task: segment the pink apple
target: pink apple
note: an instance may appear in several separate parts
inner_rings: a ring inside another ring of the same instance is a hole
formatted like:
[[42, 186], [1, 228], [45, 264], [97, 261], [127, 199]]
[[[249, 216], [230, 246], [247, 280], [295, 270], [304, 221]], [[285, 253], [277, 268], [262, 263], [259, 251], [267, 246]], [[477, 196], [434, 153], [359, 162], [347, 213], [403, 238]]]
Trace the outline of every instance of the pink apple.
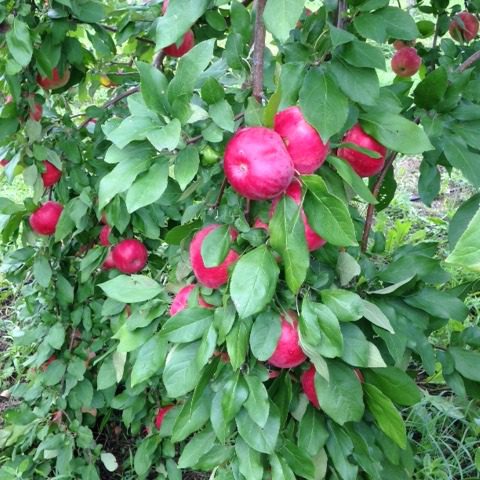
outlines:
[[[309, 251], [313, 251], [325, 245], [326, 241], [321, 237], [312, 229], [302, 208], [301, 211], [301, 216], [304, 227], [306, 241]], [[293, 199], [297, 205], [300, 205], [302, 198], [302, 187], [300, 182], [298, 179], [294, 179], [284, 194]], [[281, 198], [282, 197], [278, 197], [273, 200], [270, 210], [270, 217], [272, 217], [276, 207]]]
[[165, 415], [174, 407], [173, 403], [172, 405], [168, 405], [159, 409], [156, 416], [155, 421], [155, 427], [160, 431]]
[[39, 85], [46, 90], [55, 89], [65, 86], [68, 82], [70, 78], [70, 70], [66, 69], [61, 77], [57, 68], [53, 68], [50, 77], [43, 77], [37, 73], [36, 80]]
[[469, 42], [474, 39], [477, 35], [479, 30], [479, 22], [477, 18], [472, 14], [464, 10], [454, 17], [450, 24], [449, 28], [449, 32], [451, 36], [454, 40], [459, 41]]
[[226, 177], [232, 186], [240, 195], [253, 200], [263, 200], [273, 198], [285, 191], [294, 176], [294, 168], [292, 159], [285, 146], [280, 135], [273, 131], [263, 127], [248, 127], [238, 130], [227, 145], [224, 157], [224, 168]]
[[304, 372], [301, 377], [301, 383], [303, 391], [309, 400], [315, 408], [319, 409], [320, 407], [318, 398], [315, 387], [315, 377], [316, 371], [314, 365], [311, 365], [309, 369]]
[[360, 125], [356, 124], [352, 129], [347, 132], [343, 139], [343, 143], [350, 143], [366, 149], [371, 150], [380, 154], [380, 158], [374, 158], [366, 154], [350, 148], [346, 147], [338, 149], [337, 156], [347, 161], [358, 175], [364, 177], [372, 176], [378, 174], [384, 166], [387, 149], [372, 137], [365, 133]]
[[306, 357], [299, 344], [298, 325], [298, 317], [293, 311], [288, 312], [289, 319], [292, 323], [286, 320], [284, 316], [281, 317], [281, 334], [274, 352], [268, 360], [269, 363], [274, 366], [280, 368], [292, 368], [298, 366], [306, 360]]
[[30, 109], [29, 115], [30, 119], [37, 122], [41, 120], [43, 112], [43, 108], [41, 104], [35, 103], [34, 102], [32, 106]]
[[[188, 306], [188, 302], [191, 294], [194, 289], [195, 289], [195, 285], [191, 284], [182, 288], [176, 295], [170, 307], [169, 313], [171, 317], [183, 310]], [[198, 306], [206, 308], [211, 308], [212, 306], [204, 301], [202, 297], [198, 294]]]
[[294, 167], [300, 174], [310, 174], [317, 170], [324, 163], [329, 151], [329, 143], [324, 144], [316, 130], [306, 121], [299, 107], [292, 106], [276, 114], [274, 120], [274, 129], [283, 139], [286, 145], [288, 151], [293, 161]]
[[51, 235], [55, 233], [56, 227], [63, 210], [63, 205], [53, 201], [48, 201], [42, 205], [30, 216], [29, 221], [31, 227], [34, 232], [41, 235]]
[[101, 230], [99, 235], [99, 239], [100, 245], [107, 247], [111, 245], [109, 238], [111, 231], [111, 227], [108, 225], [104, 225]]
[[127, 239], [121, 241], [113, 248], [112, 253], [113, 260], [116, 268], [123, 273], [132, 274], [139, 272], [145, 267], [148, 257], [148, 252], [143, 243], [135, 239]]
[[422, 61], [421, 57], [417, 53], [416, 49], [411, 47], [404, 47], [397, 51], [393, 57], [391, 63], [392, 70], [400, 77], [409, 77], [417, 73], [421, 65]]
[[188, 30], [184, 36], [182, 41], [177, 47], [177, 44], [173, 44], [168, 46], [163, 49], [164, 53], [169, 56], [174, 58], [178, 58], [183, 56], [193, 48], [195, 44], [195, 38], [192, 30]]
[[104, 270], [108, 270], [116, 268], [115, 261], [114, 263], [112, 252], [109, 252], [103, 263], [102, 267]]
[[[225, 259], [219, 266], [213, 267], [206, 267], [201, 254], [202, 245], [205, 238], [209, 233], [221, 226], [217, 224], [212, 224], [203, 228], [195, 234], [190, 245], [190, 260], [193, 271], [199, 283], [209, 288], [218, 288], [228, 282], [229, 275], [228, 268], [239, 258], [239, 254], [231, 248]], [[232, 229], [231, 233], [232, 241], [237, 237], [237, 232]]]
[[45, 188], [50, 187], [57, 183], [60, 179], [62, 175], [61, 171], [51, 163], [49, 161], [45, 160], [43, 164], [45, 171], [41, 175], [43, 183]]

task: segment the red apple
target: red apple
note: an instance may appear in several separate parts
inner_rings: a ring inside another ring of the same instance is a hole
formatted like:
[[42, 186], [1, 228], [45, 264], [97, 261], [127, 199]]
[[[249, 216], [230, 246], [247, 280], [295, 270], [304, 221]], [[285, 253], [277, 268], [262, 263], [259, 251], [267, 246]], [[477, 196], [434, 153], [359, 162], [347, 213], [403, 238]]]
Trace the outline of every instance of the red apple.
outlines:
[[45, 169], [45, 171], [41, 174], [42, 178], [43, 184], [45, 188], [50, 187], [57, 183], [60, 179], [62, 175], [61, 171], [51, 163], [46, 160], [42, 162]]
[[[312, 229], [302, 208], [301, 211], [301, 216], [304, 227], [306, 241], [309, 251], [313, 251], [325, 245], [326, 241], [321, 237]], [[302, 198], [302, 187], [300, 182], [298, 179], [294, 179], [284, 194], [293, 199], [296, 204], [300, 205]], [[281, 198], [281, 196], [273, 200], [269, 213], [271, 218], [273, 215], [276, 207]]]
[[403, 77], [409, 77], [417, 73], [421, 65], [422, 61], [421, 57], [417, 53], [416, 49], [411, 47], [404, 47], [397, 51], [393, 57], [391, 61], [391, 68], [398, 76]]
[[292, 323], [286, 320], [284, 316], [281, 317], [281, 334], [274, 352], [268, 360], [269, 363], [274, 366], [280, 368], [292, 368], [298, 366], [306, 360], [306, 357], [299, 344], [298, 325], [298, 317], [294, 312], [290, 311], [288, 314]]
[[4, 159], [0, 160], [0, 164], [3, 168], [4, 167], [9, 163], [9, 160], [7, 159]]
[[172, 405], [168, 405], [159, 409], [156, 416], [155, 421], [155, 425], [158, 431], [159, 429], [160, 431], [165, 416], [168, 412], [170, 410], [174, 407], [173, 403]]
[[452, 38], [457, 41], [462, 42], [469, 42], [474, 39], [477, 35], [479, 30], [479, 22], [477, 18], [472, 14], [466, 11], [463, 11], [454, 17], [451, 22], [449, 26], [449, 32]]
[[99, 235], [99, 239], [100, 245], [107, 247], [111, 245], [109, 238], [111, 231], [111, 227], [108, 225], [104, 225], [101, 230]]
[[37, 122], [41, 120], [43, 112], [43, 108], [41, 104], [35, 103], [34, 103], [30, 110], [29, 115], [30, 119]]
[[315, 387], [315, 381], [314, 383], [316, 371], [314, 365], [311, 365], [309, 369], [304, 372], [301, 377], [301, 383], [303, 391], [309, 400], [315, 408], [319, 409], [320, 407]]
[[11, 95], [7, 95], [5, 98], [5, 105], [9, 104], [13, 102], [13, 96]]
[[165, 54], [171, 57], [178, 58], [183, 56], [193, 48], [195, 44], [195, 39], [192, 30], [188, 30], [184, 36], [181, 43], [177, 47], [177, 44], [173, 44], [166, 47], [163, 50]]
[[61, 77], [59, 73], [57, 68], [53, 68], [51, 75], [47, 77], [43, 77], [37, 73], [36, 80], [39, 85], [46, 90], [55, 89], [65, 86], [68, 82], [70, 78], [70, 70], [66, 69]]
[[[190, 260], [193, 271], [199, 283], [209, 288], [218, 288], [227, 283], [229, 274], [228, 269], [239, 257], [238, 253], [231, 248], [225, 259], [221, 264], [215, 267], [206, 267], [201, 254], [202, 245], [205, 238], [211, 231], [221, 226], [217, 224], [212, 224], [203, 228], [195, 234], [190, 245]], [[232, 241], [236, 238], [237, 234], [236, 230], [230, 229]]]
[[283, 139], [286, 145], [288, 152], [293, 160], [294, 168], [301, 174], [311, 174], [323, 164], [329, 152], [329, 143], [324, 144], [316, 130], [306, 121], [299, 107], [292, 106], [276, 114], [274, 120], [274, 129]]
[[135, 239], [125, 239], [118, 243], [112, 250], [112, 257], [116, 268], [123, 273], [132, 274], [139, 272], [145, 267], [148, 257], [148, 252], [143, 243]]
[[345, 147], [338, 149], [337, 156], [347, 161], [358, 175], [364, 177], [372, 176], [378, 174], [383, 169], [387, 149], [372, 137], [365, 133], [358, 123], [352, 129], [347, 132], [343, 139], [343, 143], [351, 143], [363, 148], [374, 151], [382, 156], [379, 158], [373, 158], [366, 154], [350, 148]]
[[396, 51], [400, 50], [404, 48], [411, 47], [413, 47], [415, 43], [415, 41], [410, 41], [396, 40], [393, 42], [393, 46]]
[[165, 14], [168, 7], [169, 1], [170, 0], [164, 0], [162, 6], [162, 14]]
[[112, 252], [109, 252], [102, 265], [102, 267], [104, 270], [108, 270], [116, 268], [113, 258]]
[[[184, 287], [178, 292], [174, 298], [169, 311], [170, 316], [173, 316], [183, 310], [187, 307], [189, 298], [191, 294], [195, 287], [195, 285], [191, 284]], [[207, 303], [206, 303], [200, 295], [198, 295], [198, 303], [200, 307], [209, 308], [213, 306]]]
[[248, 127], [238, 130], [227, 145], [224, 157], [224, 166], [225, 174], [230, 184], [240, 195], [253, 200], [263, 200], [273, 198], [285, 191], [294, 176], [294, 168], [292, 159], [285, 146], [280, 135], [273, 131], [263, 127]]
[[63, 210], [63, 205], [53, 201], [48, 201], [42, 205], [30, 216], [29, 221], [31, 227], [34, 232], [41, 235], [51, 235], [55, 233], [56, 227]]
[[268, 225], [259, 218], [256, 218], [253, 225], [253, 228], [259, 229], [263, 229], [268, 232]]

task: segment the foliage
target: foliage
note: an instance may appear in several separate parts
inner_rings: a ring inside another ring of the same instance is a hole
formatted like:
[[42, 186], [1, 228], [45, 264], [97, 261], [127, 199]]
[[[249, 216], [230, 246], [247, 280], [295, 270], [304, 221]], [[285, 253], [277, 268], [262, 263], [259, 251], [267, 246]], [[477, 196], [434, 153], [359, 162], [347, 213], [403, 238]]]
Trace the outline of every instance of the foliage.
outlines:
[[[407, 12], [384, 1], [325, 2], [308, 16], [303, 0], [268, 0], [263, 15], [256, 16], [266, 1], [171, 0], [165, 16], [160, 2], [57, 0], [48, 2], [0, 1], [0, 90], [6, 99], [0, 113], [0, 156], [9, 161], [2, 170], [9, 181], [22, 174], [33, 194], [22, 202], [0, 198], [0, 228], [3, 242], [10, 245], [1, 270], [17, 287], [15, 347], [30, 350], [10, 395], [21, 403], [5, 413], [0, 434], [1, 478], [106, 478], [107, 472], [116, 472], [124, 478], [181, 478], [181, 470], [209, 471], [215, 479], [408, 479], [413, 477], [415, 444], [409, 441], [400, 408], [416, 404], [422, 396], [414, 381], [413, 361], [430, 376], [436, 375], [461, 397], [479, 398], [480, 329], [474, 324], [454, 335], [448, 348], [433, 343], [434, 334], [450, 321], [463, 322], [469, 313], [463, 299], [478, 287], [475, 280], [449, 289], [450, 274], [442, 268], [433, 240], [386, 249], [384, 234], [369, 235], [372, 217], [364, 221], [360, 213], [368, 202], [369, 214], [384, 209], [395, 195], [396, 184], [391, 165], [398, 153], [423, 155], [418, 188], [422, 200], [429, 205], [440, 191], [440, 166], [460, 171], [475, 188], [480, 187], [478, 128], [480, 117], [478, 42], [456, 43], [448, 35], [448, 24], [460, 7], [436, 0], [416, 6], [432, 20], [415, 21]], [[272, 126], [275, 113], [297, 103], [324, 142], [330, 141], [331, 155], [317, 173], [300, 177], [304, 191], [299, 205], [287, 198], [278, 203], [269, 222], [270, 202], [248, 202], [225, 185], [221, 159], [227, 142], [240, 126]], [[221, 227], [208, 236], [201, 254], [206, 265], [219, 265], [232, 248], [241, 257], [230, 270], [230, 281], [219, 289], [197, 288], [185, 311], [169, 316], [170, 294], [193, 280], [187, 250], [195, 232], [211, 222], [235, 228], [238, 237]], [[335, 155], [345, 132], [357, 123], [389, 151], [385, 169], [369, 183], [373, 194], [348, 164]], [[477, 194], [460, 207], [449, 226], [450, 262], [479, 269]], [[103, 220], [113, 228], [109, 242], [132, 237], [142, 240], [149, 250], [148, 267], [132, 276], [102, 267], [110, 249], [97, 243]], [[424, 63], [418, 78], [379, 83], [379, 71], [386, 70], [385, 53], [393, 40], [414, 41]], [[299, 344], [309, 360], [296, 368], [275, 370], [268, 363], [280, 336], [280, 317], [293, 310], [298, 316]], [[38, 237], [29, 226], [28, 217], [48, 196], [65, 206], [53, 237]], [[160, 50], [179, 41], [191, 27], [198, 44], [181, 58], [164, 57]], [[308, 254], [300, 223], [302, 208], [314, 232], [328, 240], [324, 247]], [[314, 387], [321, 409], [309, 403], [301, 388], [301, 378], [312, 362], [315, 367]], [[61, 181], [49, 190], [43, 187], [44, 160], [62, 171]], [[54, 68], [68, 81], [54, 90], [40, 89], [36, 77], [49, 77]], [[158, 407], [172, 405], [159, 430], [153, 424]], [[116, 450], [114, 439], [129, 438], [131, 451]], [[43, 105], [40, 122], [29, 115], [35, 103]], [[272, 40], [266, 47], [262, 40], [263, 20]], [[251, 227], [257, 219], [270, 223], [268, 230]], [[105, 88], [113, 88], [111, 98], [100, 107]], [[200, 298], [212, 308], [199, 308]]]

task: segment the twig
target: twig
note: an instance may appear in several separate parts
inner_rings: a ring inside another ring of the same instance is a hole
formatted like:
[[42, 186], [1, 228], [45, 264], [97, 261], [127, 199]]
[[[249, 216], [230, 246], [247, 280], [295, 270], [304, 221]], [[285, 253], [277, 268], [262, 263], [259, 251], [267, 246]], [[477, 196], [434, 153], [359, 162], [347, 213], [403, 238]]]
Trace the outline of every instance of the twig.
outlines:
[[162, 50], [157, 53], [157, 54], [154, 58], [153, 62], [153, 66], [158, 69], [161, 69], [163, 62], [165, 58], [165, 52]]
[[252, 0], [243, 0], [242, 4], [246, 7], [247, 7], [254, 1]]
[[[155, 42], [147, 38], [139, 36], [136, 36], [135, 39], [141, 42], [146, 43], [150, 45], [155, 45]], [[115, 27], [103, 24], [97, 24], [101, 27], [111, 32], [116, 33], [118, 32], [118, 29]]]
[[215, 202], [211, 207], [211, 209], [215, 210], [219, 207], [225, 191], [225, 189], [227, 185], [227, 181], [226, 177], [225, 177], [222, 182], [219, 193]]
[[254, 34], [253, 70], [252, 74], [253, 96], [261, 105], [263, 98], [264, 61], [265, 39], [266, 34], [265, 25], [263, 19], [263, 15], [266, 3], [266, 0], [257, 0], [256, 5], [256, 16]]
[[471, 66], [476, 62], [480, 60], [480, 50], [473, 54], [468, 58], [458, 67], [457, 71], [461, 73]]
[[[369, 204], [366, 217], [364, 229], [362, 237], [361, 247], [361, 251], [365, 253], [367, 249], [370, 232], [372, 227], [373, 219], [375, 208], [375, 204]], [[373, 195], [376, 199], [378, 195], [385, 178], [388, 171], [392, 165], [397, 155], [397, 152], [391, 152], [387, 160], [383, 169], [377, 179], [373, 187], [372, 192]]]
[[[140, 87], [138, 86], [134, 86], [111, 99], [102, 105], [101, 109], [107, 109], [129, 96], [140, 91]], [[81, 129], [85, 127], [91, 119], [91, 117], [88, 117], [80, 124], [79, 129]]]
[[346, 0], [338, 0], [337, 15], [336, 24], [337, 28], [341, 29], [345, 28], [344, 27], [345, 20], [343, 14], [345, 13], [347, 5], [346, 4]]

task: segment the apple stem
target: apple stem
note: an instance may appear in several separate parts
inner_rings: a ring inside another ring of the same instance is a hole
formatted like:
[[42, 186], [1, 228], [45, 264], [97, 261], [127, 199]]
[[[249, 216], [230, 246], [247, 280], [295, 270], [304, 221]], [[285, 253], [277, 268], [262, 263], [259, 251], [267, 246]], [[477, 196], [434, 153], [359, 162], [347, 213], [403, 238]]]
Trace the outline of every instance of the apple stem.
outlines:
[[[369, 237], [372, 226], [375, 209], [375, 204], [369, 204], [367, 211], [364, 229], [362, 237], [361, 250], [364, 254], [367, 250]], [[388, 171], [392, 165], [397, 155], [397, 152], [391, 152], [387, 159], [384, 167], [377, 179], [373, 187], [372, 192], [373, 196], [377, 198]]]
[[458, 68], [458, 72], [462, 73], [476, 62], [480, 60], [480, 51], [477, 51], [465, 60]]
[[257, 0], [256, 5], [256, 14], [254, 34], [253, 68], [252, 76], [253, 96], [257, 101], [258, 103], [263, 104], [263, 90], [264, 68], [264, 56], [266, 32], [265, 25], [263, 21], [263, 15], [266, 4], [266, 0]]

